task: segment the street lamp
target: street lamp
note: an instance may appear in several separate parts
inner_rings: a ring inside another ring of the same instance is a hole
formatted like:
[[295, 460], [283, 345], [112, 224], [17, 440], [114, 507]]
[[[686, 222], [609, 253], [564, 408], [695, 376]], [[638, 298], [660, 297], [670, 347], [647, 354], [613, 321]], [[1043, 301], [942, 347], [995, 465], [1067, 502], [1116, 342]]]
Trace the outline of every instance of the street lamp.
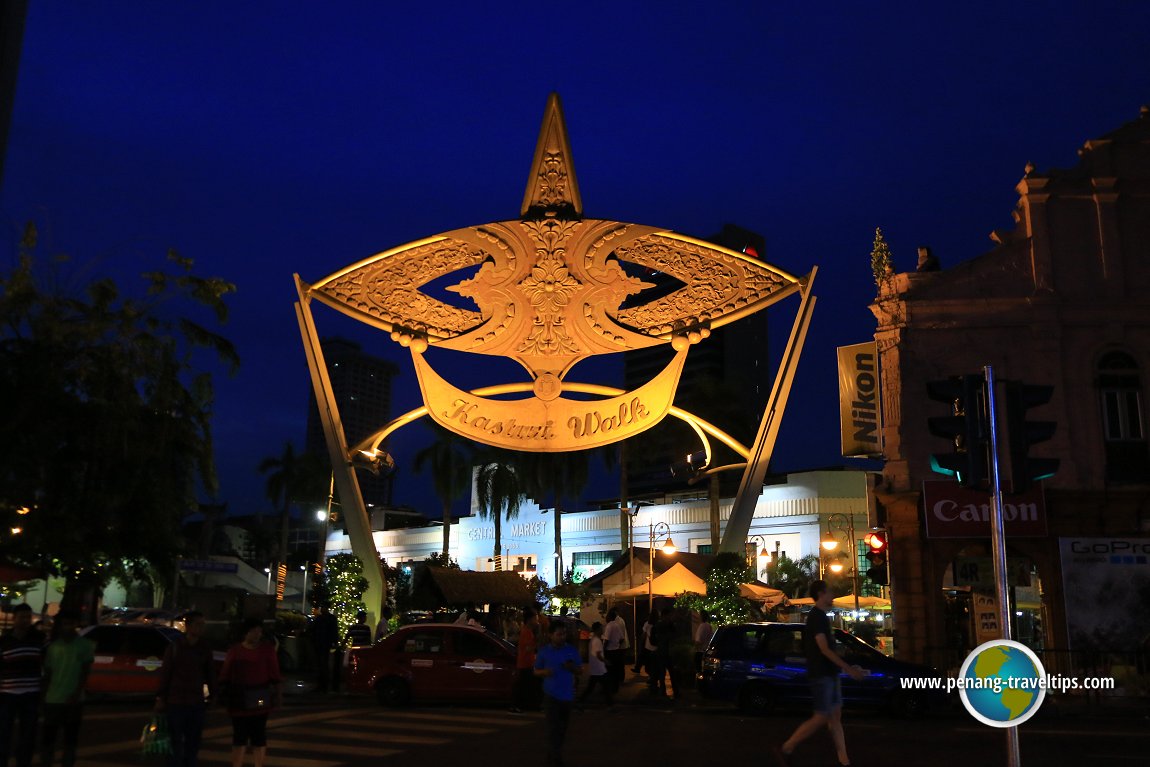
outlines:
[[752, 534], [748, 536], [746, 550], [746, 556], [748, 564], [754, 568], [754, 576], [757, 581], [763, 569], [759, 564], [759, 560], [765, 559], [769, 559], [770, 554], [767, 550], [764, 536], [757, 534]]
[[677, 550], [671, 537], [668, 523], [664, 522], [650, 524], [649, 538], [650, 542], [649, 550], [650, 562], [649, 560], [648, 591], [649, 602], [648, 607], [649, 614], [653, 608], [654, 553], [657, 538], [662, 538], [665, 534], [665, 539], [661, 549], [666, 555], [674, 554]]
[[301, 594], [301, 611], [304, 615], [308, 615], [307, 604], [307, 586], [308, 564], [300, 565], [300, 569], [303, 573], [303, 584]]
[[[856, 616], [859, 610], [859, 580], [858, 573], [854, 522], [853, 517], [840, 513], [832, 513], [827, 518], [827, 532], [823, 537], [820, 545], [825, 551], [834, 552], [840, 543], [830, 530], [834, 529], [847, 534], [847, 554], [849, 559], [853, 564], [850, 571], [852, 576], [852, 587]], [[826, 567], [836, 574], [841, 573], [844, 567], [840, 561], [833, 561]]]
[[326, 559], [326, 542], [329, 532], [333, 505], [335, 505], [334, 498], [334, 470], [331, 474], [326, 510], [321, 509], [316, 512], [317, 521], [322, 521], [322, 529], [318, 546], [317, 561], [322, 569]]

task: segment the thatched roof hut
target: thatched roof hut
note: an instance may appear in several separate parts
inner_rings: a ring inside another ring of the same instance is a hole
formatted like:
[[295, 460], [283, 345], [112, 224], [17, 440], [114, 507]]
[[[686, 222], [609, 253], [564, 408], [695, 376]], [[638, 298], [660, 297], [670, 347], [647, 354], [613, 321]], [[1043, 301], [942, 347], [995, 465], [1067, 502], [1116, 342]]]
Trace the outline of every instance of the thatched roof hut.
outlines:
[[516, 606], [526, 606], [535, 604], [535, 596], [525, 579], [513, 572], [480, 572], [428, 566], [417, 571], [413, 582], [412, 597], [413, 606], [424, 609], [434, 609], [444, 607], [465, 607], [486, 604]]

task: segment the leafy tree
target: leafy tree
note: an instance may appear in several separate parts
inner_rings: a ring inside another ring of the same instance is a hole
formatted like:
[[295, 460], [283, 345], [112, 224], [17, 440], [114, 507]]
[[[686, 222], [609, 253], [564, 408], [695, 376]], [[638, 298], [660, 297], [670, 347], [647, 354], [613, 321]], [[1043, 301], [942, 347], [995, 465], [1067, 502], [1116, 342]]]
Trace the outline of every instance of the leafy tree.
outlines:
[[425, 560], [428, 566], [438, 567], [456, 570], [461, 570], [460, 566], [457, 561], [440, 552], [432, 552]]
[[528, 587], [533, 597], [533, 601], [536, 605], [547, 604], [549, 599], [549, 589], [545, 580], [541, 579], [538, 575], [532, 575], [527, 581]]
[[84, 285], [70, 279], [60, 258], [47, 265], [35, 258], [36, 228], [27, 226], [14, 267], [0, 274], [0, 397], [10, 405], [0, 425], [0, 521], [20, 513], [21, 539], [0, 543], [0, 556], [68, 577], [63, 604], [82, 610], [90, 620], [99, 593], [111, 577], [147, 578], [150, 564], [165, 583], [173, 580], [180, 519], [198, 508], [197, 493], [216, 494], [210, 423], [213, 395], [211, 374], [203, 369], [203, 354], [233, 370], [239, 363], [233, 345], [202, 323], [202, 314], [220, 324], [227, 319], [226, 295], [234, 290], [232, 283], [192, 274], [193, 261], [168, 252], [169, 270], [142, 274], [142, 297], [125, 296], [111, 278], [98, 278]]
[[742, 556], [733, 552], [726, 552], [716, 555], [704, 576], [704, 580], [707, 585], [707, 595], [685, 594], [676, 600], [676, 607], [689, 608], [712, 615], [716, 624], [723, 625], [740, 622], [748, 619], [753, 613], [751, 601], [740, 595], [739, 585], [753, 581], [753, 570]]
[[442, 505], [443, 536], [442, 555], [448, 558], [450, 547], [450, 531], [452, 519], [452, 503], [469, 490], [473, 457], [470, 442], [443, 427], [435, 425], [437, 440], [415, 454], [414, 471], [421, 474], [425, 467], [429, 467], [432, 474], [434, 491]]
[[369, 585], [367, 579], [362, 576], [363, 564], [355, 554], [343, 553], [328, 557], [326, 561], [326, 580], [329, 596], [329, 607], [339, 626], [339, 636], [343, 637], [349, 627], [355, 623], [355, 617], [358, 612], [366, 610], [365, 604], [361, 598]]
[[890, 249], [883, 236], [881, 228], [876, 228], [871, 255], [871, 266], [874, 279], [877, 287], [881, 288], [883, 284], [890, 280], [894, 270]]
[[578, 611], [582, 605], [590, 596], [590, 589], [575, 580], [574, 568], [567, 568], [561, 581], [555, 586], [546, 591], [552, 601], [557, 601], [562, 609]]
[[411, 608], [411, 595], [413, 579], [409, 567], [389, 565], [386, 559], [381, 558], [381, 566], [384, 572], [387, 589], [387, 597], [384, 605], [391, 607], [391, 615], [388, 621], [388, 631], [398, 627], [400, 615]]

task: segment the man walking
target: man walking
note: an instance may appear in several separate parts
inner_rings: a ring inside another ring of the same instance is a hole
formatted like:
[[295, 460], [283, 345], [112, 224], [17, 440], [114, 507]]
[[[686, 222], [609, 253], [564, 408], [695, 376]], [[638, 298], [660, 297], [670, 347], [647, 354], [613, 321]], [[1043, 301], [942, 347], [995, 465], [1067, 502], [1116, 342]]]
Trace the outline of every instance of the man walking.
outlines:
[[57, 614], [54, 634], [55, 638], [47, 647], [44, 658], [44, 712], [41, 767], [53, 767], [57, 735], [62, 737], [61, 767], [71, 767], [75, 765], [78, 736], [82, 717], [83, 691], [94, 656], [94, 646], [91, 641], [78, 636], [79, 614], [75, 610], [62, 610]]
[[543, 679], [544, 705], [547, 740], [547, 767], [563, 767], [562, 746], [565, 738], [576, 687], [576, 676], [581, 670], [581, 660], [578, 650], [568, 642], [566, 624], [556, 620], [550, 624], [549, 643], [538, 649], [535, 666], [535, 674]]
[[321, 693], [328, 693], [333, 677], [337, 680], [336, 688], [338, 691], [338, 670], [333, 668], [336, 662], [332, 657], [339, 644], [339, 628], [335, 616], [331, 614], [329, 606], [325, 604], [320, 606], [320, 612], [313, 620], [309, 632], [313, 648], [317, 657], [316, 676], [317, 691]]
[[533, 607], [524, 607], [517, 646], [516, 676], [513, 689], [513, 703], [510, 713], [521, 713], [526, 710], [534, 710], [538, 708], [538, 688], [539, 680], [535, 677], [534, 668], [537, 653], [538, 639], [538, 617]]
[[32, 626], [32, 608], [25, 603], [14, 607], [12, 612], [13, 626], [0, 637], [0, 767], [8, 767], [10, 754], [14, 755], [16, 767], [30, 767], [35, 748], [40, 698], [42, 657], [46, 637]]
[[185, 634], [167, 647], [160, 671], [160, 682], [154, 710], [167, 716], [172, 751], [168, 763], [170, 767], [196, 767], [206, 712], [205, 686], [211, 695], [216, 686], [212, 651], [204, 637], [206, 622], [204, 615], [196, 610], [185, 615]]
[[811, 583], [809, 592], [815, 603], [808, 617], [803, 634], [803, 640], [813, 701], [813, 715], [795, 730], [789, 739], [774, 749], [776, 759], [782, 767], [786, 766], [795, 747], [824, 726], [828, 728], [833, 740], [839, 764], [848, 767], [850, 763], [841, 721], [842, 695], [839, 669], [858, 681], [866, 676], [861, 668], [847, 664], [835, 651], [835, 644], [827, 611], [831, 608], [833, 597], [825, 581], [817, 580]]
[[625, 625], [619, 617], [616, 608], [611, 608], [608, 612], [606, 617], [607, 621], [603, 629], [602, 641], [607, 670], [606, 686], [609, 695], [618, 692], [622, 685], [626, 660], [625, 655], [628, 645]]

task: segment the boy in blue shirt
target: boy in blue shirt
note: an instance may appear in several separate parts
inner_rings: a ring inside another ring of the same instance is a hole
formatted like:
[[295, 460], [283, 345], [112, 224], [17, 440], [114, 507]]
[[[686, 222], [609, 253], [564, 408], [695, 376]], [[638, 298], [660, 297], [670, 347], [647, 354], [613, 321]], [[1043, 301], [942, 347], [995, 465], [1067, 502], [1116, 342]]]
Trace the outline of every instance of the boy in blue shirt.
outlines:
[[558, 621], [551, 624], [549, 631], [549, 643], [539, 648], [536, 655], [535, 675], [543, 678], [544, 705], [547, 734], [547, 764], [551, 767], [562, 767], [561, 749], [564, 741], [576, 688], [576, 677], [581, 671], [581, 659], [577, 649], [567, 641], [567, 626]]

